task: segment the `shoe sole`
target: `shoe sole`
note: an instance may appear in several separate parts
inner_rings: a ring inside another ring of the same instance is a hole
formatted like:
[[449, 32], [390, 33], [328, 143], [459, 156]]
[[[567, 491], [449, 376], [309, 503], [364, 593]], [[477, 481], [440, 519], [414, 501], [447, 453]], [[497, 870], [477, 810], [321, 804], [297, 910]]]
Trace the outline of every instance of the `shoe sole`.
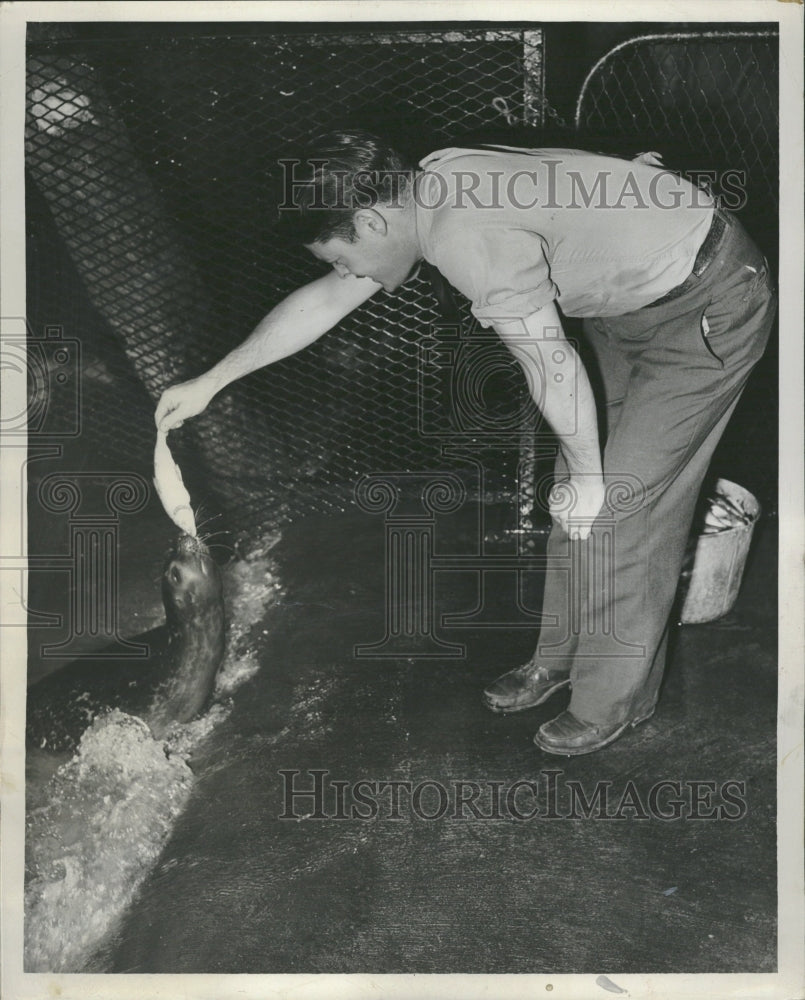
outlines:
[[560, 749], [544, 745], [539, 738], [539, 732], [534, 737], [533, 743], [545, 752], [553, 755], [570, 757], [584, 755], [595, 752], [607, 746], [616, 740], [629, 728], [633, 728], [648, 720], [654, 715], [655, 709], [640, 718], [625, 723], [606, 738], [595, 745], [577, 749]]
[[502, 707], [496, 704], [485, 694], [483, 696], [484, 705], [492, 711], [498, 714], [505, 714], [514, 713], [530, 709], [539, 706], [549, 699], [556, 692], [566, 687], [570, 686], [570, 679], [559, 682], [546, 691], [537, 699], [524, 704], [508, 707]]

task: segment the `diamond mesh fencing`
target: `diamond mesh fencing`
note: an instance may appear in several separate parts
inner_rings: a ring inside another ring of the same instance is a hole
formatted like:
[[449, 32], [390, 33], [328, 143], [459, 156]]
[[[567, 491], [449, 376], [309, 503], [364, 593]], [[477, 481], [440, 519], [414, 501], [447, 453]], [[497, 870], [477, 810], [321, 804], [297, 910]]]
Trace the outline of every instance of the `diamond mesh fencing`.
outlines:
[[[712, 31], [641, 36], [618, 45], [594, 65], [584, 82], [577, 102], [576, 127], [586, 130], [648, 138], [665, 147], [675, 169], [707, 169], [715, 174], [713, 190], [755, 215], [776, 213], [778, 198], [778, 34], [772, 30]], [[739, 188], [745, 197], [737, 198]]]
[[[53, 234], [65, 245], [58, 273], [78, 272], [93, 311], [82, 323], [86, 387], [95, 389], [96, 405], [84, 405], [82, 432], [100, 460], [147, 462], [153, 439], [153, 402], [165, 387], [198, 374], [240, 342], [279, 299], [323, 270], [305, 251], [282, 245], [275, 237], [276, 200], [281, 188], [277, 158], [295, 143], [319, 131], [353, 122], [393, 130], [416, 156], [455, 140], [455, 133], [508, 121], [535, 124], [541, 91], [541, 34], [537, 32], [497, 31], [229, 35], [131, 38], [128, 42], [58, 38], [29, 42], [28, 173], [33, 182], [29, 203], [33, 254], [53, 255]], [[231, 514], [240, 526], [345, 506], [358, 476], [368, 471], [443, 468], [440, 435], [419, 433], [421, 343], [440, 316], [429, 284], [417, 277], [392, 298], [381, 293], [306, 351], [243, 379], [216, 398], [205, 413], [171, 436], [194, 494]], [[511, 494], [512, 463], [499, 469], [499, 488]], [[509, 360], [509, 391], [524, 391]]]

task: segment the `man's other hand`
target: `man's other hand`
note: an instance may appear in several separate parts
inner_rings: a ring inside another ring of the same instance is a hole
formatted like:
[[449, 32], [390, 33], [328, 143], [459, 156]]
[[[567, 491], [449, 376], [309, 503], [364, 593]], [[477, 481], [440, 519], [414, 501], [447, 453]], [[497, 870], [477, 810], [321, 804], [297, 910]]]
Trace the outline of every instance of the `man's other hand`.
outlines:
[[583, 475], [569, 478], [556, 483], [552, 489], [549, 500], [551, 517], [568, 535], [572, 540], [584, 540], [589, 536], [593, 522], [603, 507], [605, 496], [603, 477], [599, 475]]

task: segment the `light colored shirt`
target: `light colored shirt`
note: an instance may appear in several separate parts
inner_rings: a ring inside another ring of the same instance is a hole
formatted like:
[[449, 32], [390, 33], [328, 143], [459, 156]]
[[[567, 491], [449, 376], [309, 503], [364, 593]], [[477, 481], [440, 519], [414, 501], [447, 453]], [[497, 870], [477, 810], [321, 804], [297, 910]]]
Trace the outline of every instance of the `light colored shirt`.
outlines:
[[499, 146], [493, 149], [446, 149], [423, 159], [415, 190], [417, 234], [424, 257], [472, 302], [472, 312], [486, 328], [497, 320], [525, 318], [554, 300], [566, 316], [581, 317], [622, 315], [648, 305], [682, 282], [691, 273], [695, 258], [712, 222], [713, 198], [673, 172], [647, 164], [570, 149], [525, 150]]

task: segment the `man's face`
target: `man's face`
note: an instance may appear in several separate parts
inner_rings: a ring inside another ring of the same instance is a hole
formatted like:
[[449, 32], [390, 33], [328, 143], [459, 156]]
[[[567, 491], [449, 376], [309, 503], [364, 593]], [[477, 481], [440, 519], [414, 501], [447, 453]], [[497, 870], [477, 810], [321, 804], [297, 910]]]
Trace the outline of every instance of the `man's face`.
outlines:
[[307, 249], [320, 260], [332, 266], [340, 276], [369, 277], [381, 285], [387, 291], [394, 291], [408, 278], [417, 263], [418, 257], [405, 242], [401, 240], [393, 229], [370, 218], [368, 224], [364, 218], [356, 218], [355, 237], [352, 241], [336, 236], [324, 241], [307, 245]]

